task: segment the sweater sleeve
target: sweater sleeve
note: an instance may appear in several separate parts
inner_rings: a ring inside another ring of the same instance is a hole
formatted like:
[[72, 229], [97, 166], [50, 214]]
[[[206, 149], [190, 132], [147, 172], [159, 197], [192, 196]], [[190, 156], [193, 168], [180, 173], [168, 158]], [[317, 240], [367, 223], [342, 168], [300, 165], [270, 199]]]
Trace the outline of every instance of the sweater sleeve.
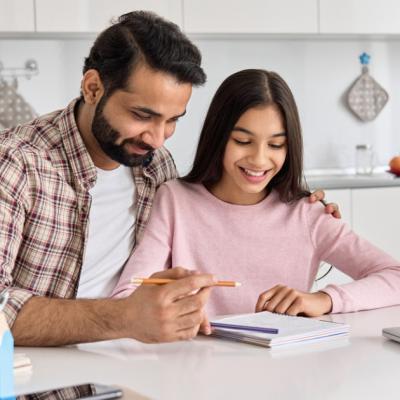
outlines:
[[324, 213], [323, 207], [308, 207], [308, 216], [310, 225], [311, 239], [314, 245], [319, 259], [331, 264], [354, 279], [355, 281], [341, 285], [330, 284], [322, 290], [332, 298], [333, 307], [331, 312], [336, 313], [359, 311], [400, 304], [400, 263], [384, 252], [352, 231], [347, 224]]
[[130, 283], [132, 277], [146, 278], [158, 271], [171, 268], [171, 246], [173, 230], [174, 211], [172, 194], [170, 188], [165, 184], [160, 186], [156, 194], [148, 224], [141, 241], [130, 257], [125, 266], [118, 282], [111, 296], [114, 297], [125, 297], [132, 293], [137, 286]]

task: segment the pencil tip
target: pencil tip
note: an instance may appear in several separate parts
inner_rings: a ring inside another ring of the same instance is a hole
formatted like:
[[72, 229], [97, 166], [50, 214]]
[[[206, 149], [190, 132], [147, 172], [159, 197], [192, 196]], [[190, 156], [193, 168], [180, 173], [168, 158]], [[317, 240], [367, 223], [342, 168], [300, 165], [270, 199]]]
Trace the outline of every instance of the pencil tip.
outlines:
[[239, 282], [235, 282], [235, 287], [237, 287], [241, 286], [241, 283]]

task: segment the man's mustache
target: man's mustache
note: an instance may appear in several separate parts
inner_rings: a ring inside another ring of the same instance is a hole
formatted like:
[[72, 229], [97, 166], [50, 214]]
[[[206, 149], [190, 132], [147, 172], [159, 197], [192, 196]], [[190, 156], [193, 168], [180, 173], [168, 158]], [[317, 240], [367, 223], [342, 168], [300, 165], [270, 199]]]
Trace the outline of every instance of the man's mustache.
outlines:
[[142, 141], [140, 141], [133, 139], [126, 139], [122, 142], [121, 146], [123, 146], [126, 144], [131, 144], [140, 149], [146, 151], [150, 152], [154, 152], [155, 150], [153, 147], [147, 144]]

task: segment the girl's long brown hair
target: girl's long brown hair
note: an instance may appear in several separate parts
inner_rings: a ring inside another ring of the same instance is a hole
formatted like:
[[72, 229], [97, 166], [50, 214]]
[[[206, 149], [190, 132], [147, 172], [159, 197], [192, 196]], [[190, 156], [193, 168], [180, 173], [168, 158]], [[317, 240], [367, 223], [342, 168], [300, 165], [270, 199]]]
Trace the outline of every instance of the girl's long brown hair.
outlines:
[[303, 167], [303, 148], [300, 122], [296, 104], [290, 89], [286, 83], [277, 73], [259, 69], [248, 69], [235, 73], [230, 76], [221, 84], [213, 98], [205, 119], [191, 171], [181, 179], [186, 182], [195, 183], [202, 183], [209, 187], [221, 179], [223, 170], [223, 158], [227, 142], [235, 125], [243, 113], [252, 108], [260, 106], [274, 105], [278, 107], [282, 115], [287, 135], [287, 155], [283, 167], [268, 185], [268, 189], [276, 189], [282, 201], [289, 202], [310, 194], [302, 185]]

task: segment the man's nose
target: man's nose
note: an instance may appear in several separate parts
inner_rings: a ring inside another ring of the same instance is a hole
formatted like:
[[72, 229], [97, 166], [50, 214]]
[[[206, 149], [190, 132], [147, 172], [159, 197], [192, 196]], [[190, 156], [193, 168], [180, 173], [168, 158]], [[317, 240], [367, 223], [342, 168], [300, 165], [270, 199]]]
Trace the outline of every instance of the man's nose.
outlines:
[[154, 124], [147, 134], [144, 139], [143, 139], [145, 143], [149, 145], [155, 149], [162, 147], [165, 141], [165, 124], [163, 123], [156, 123], [158, 124]]

